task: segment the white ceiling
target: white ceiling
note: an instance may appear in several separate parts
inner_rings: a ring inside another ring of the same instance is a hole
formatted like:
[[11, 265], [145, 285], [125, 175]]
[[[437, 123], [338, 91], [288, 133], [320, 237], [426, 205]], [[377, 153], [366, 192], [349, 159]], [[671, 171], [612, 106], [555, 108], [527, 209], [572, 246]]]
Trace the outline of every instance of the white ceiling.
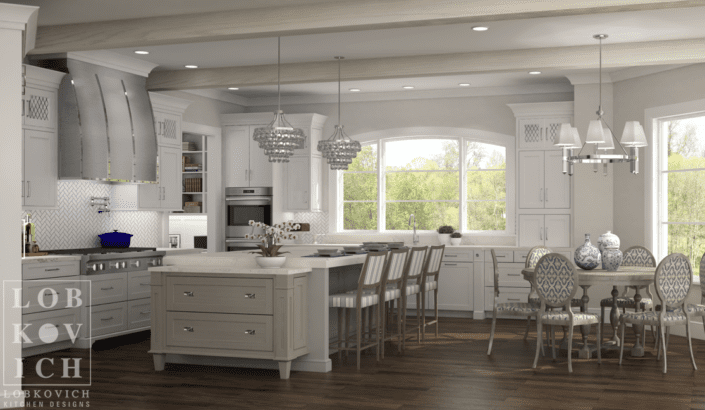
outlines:
[[[623, 43], [681, 39], [705, 38], [705, 7], [688, 8], [501, 21], [486, 23], [490, 31], [474, 32], [471, 24], [460, 24], [282, 37], [282, 63], [329, 61], [336, 55], [343, 55], [347, 60], [386, 57], [571, 46], [598, 44], [591, 36], [603, 32], [610, 36], [605, 42]], [[121, 0], [118, 8], [113, 0], [75, 0], [68, 2], [41, 0], [21, 0], [16, 3], [40, 6], [39, 25], [47, 25], [238, 9], [342, 1], [346, 0], [241, 0], [237, 1], [217, 0], [174, 0], [170, 1], [144, 0]], [[111, 50], [117, 53], [159, 64], [158, 70], [185, 69], [183, 65], [192, 64], [207, 68], [272, 64], [276, 63], [276, 38], [253, 39], [145, 47], [151, 54], [144, 56], [135, 55], [135, 48]], [[344, 59], [343, 64], [343, 93], [354, 87], [366, 92], [399, 92], [402, 85], [414, 85], [416, 89], [408, 91], [457, 88], [459, 82], [470, 82], [473, 87], [503, 87], [542, 84], [566, 84], [566, 76], [574, 72], [562, 71], [546, 72], [538, 76], [521, 73], [507, 73], [348, 82], [344, 80]], [[282, 89], [283, 96], [335, 94], [338, 90], [335, 83], [285, 85]], [[246, 87], [232, 93], [249, 98], [276, 96], [276, 86]]]

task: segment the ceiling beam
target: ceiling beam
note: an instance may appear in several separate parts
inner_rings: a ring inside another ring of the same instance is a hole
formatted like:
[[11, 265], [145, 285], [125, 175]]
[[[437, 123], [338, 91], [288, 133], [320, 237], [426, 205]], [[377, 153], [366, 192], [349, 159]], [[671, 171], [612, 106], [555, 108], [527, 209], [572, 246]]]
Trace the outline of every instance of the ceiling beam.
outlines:
[[134, 19], [38, 27], [35, 47], [31, 54], [41, 54], [161, 45], [298, 35], [465, 23], [486, 23], [494, 21], [661, 9], [704, 6], [703, 0], [536, 0], [528, 1], [482, 0], [465, 1], [449, 0], [350, 0], [345, 1], [292, 6], [273, 7]]
[[[535, 70], [571, 70], [599, 67], [598, 45], [493, 51], [348, 60], [342, 66], [342, 81], [404, 78], [503, 72], [523, 72]], [[277, 84], [277, 65], [268, 65], [165, 71], [152, 71], [147, 80], [147, 88], [152, 91], [209, 88], [242, 87]], [[603, 44], [603, 64], [604, 68], [678, 64], [688, 64], [705, 62], [705, 38], [634, 43]], [[337, 82], [337, 61], [281, 64], [281, 84], [331, 82]]]

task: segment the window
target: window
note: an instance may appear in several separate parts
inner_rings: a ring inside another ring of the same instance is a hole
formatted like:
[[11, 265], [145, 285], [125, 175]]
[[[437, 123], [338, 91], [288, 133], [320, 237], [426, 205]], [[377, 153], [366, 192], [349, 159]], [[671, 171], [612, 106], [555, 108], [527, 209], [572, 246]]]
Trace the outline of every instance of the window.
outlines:
[[658, 195], [657, 199], [658, 215], [658, 242], [659, 256], [676, 252], [689, 256], [695, 274], [699, 275], [700, 259], [705, 251], [705, 115], [701, 113], [695, 116], [672, 117], [658, 121], [659, 142], [658, 159]]
[[342, 188], [339, 228], [345, 231], [363, 230], [372, 231], [409, 231], [409, 215], [414, 213], [418, 230], [434, 230], [443, 225], [450, 225], [460, 231], [494, 231], [505, 232], [507, 228], [507, 186], [506, 147], [466, 138], [435, 137], [381, 139], [367, 142], [347, 171], [342, 172], [339, 188]]

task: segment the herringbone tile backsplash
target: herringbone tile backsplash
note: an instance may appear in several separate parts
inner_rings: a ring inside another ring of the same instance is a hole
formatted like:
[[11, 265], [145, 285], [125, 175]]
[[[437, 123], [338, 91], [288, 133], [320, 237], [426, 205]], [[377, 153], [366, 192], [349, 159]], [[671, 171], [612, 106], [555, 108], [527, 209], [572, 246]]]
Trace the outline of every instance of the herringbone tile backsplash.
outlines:
[[310, 224], [310, 232], [302, 232], [297, 234], [301, 243], [306, 243], [308, 244], [313, 243], [314, 235], [317, 234], [328, 234], [328, 227], [329, 219], [328, 221], [329, 212], [300, 212], [294, 214], [294, 221], [297, 222]]
[[[137, 211], [114, 211], [106, 213], [98, 213], [95, 207], [90, 206], [90, 196], [103, 197], [110, 197], [112, 185], [89, 181], [58, 181], [58, 210], [26, 210], [32, 214], [32, 220], [36, 225], [36, 240], [41, 249], [68, 249], [100, 246], [97, 235], [115, 230], [132, 234], [130, 247], [158, 247], [160, 238], [161, 222], [159, 212]], [[18, 233], [21, 232], [21, 223], [18, 219]], [[24, 217], [24, 210], [18, 218]]]

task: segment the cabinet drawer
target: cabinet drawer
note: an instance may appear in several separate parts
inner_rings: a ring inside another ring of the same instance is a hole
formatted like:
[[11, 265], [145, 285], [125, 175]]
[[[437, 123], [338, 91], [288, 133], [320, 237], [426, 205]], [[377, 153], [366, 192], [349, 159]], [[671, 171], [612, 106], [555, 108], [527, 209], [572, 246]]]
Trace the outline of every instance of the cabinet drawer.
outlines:
[[[513, 250], [495, 250], [495, 254], [498, 262], [514, 262]], [[485, 262], [492, 263], [492, 258], [490, 250], [485, 250]]]
[[530, 282], [524, 279], [520, 269], [524, 268], [522, 264], [512, 264], [515, 265], [520, 265], [522, 266], [499, 267], [499, 286], [520, 287], [530, 287]]
[[455, 261], [460, 262], [473, 262], [473, 255], [470, 250], [466, 250], [450, 249], [446, 246], [443, 258], [443, 262], [451, 262]]
[[149, 298], [151, 294], [151, 288], [150, 283], [151, 275], [147, 270], [141, 271], [128, 272], [128, 300]]
[[116, 302], [121, 302], [127, 300], [127, 275], [126, 271], [121, 273], [117, 273], [98, 275], [89, 275], [86, 278], [91, 280], [91, 305], [97, 305]]
[[151, 299], [142, 299], [140, 300], [132, 300], [127, 302], [128, 329], [132, 329], [146, 327], [151, 327]]
[[253, 314], [273, 314], [272, 306], [273, 284], [271, 279], [212, 278], [200, 278], [171, 276], [166, 279], [167, 310], [174, 311], [228, 313]]
[[[500, 294], [497, 300], [498, 303], [512, 303], [517, 302], [524, 303], [528, 301], [529, 289], [500, 287]], [[494, 287], [485, 287], [485, 310], [492, 311], [494, 307]]]
[[22, 265], [22, 276], [23, 280], [27, 280], [51, 278], [80, 275], [80, 261], [68, 261], [64, 262], [44, 263]]
[[[24, 333], [31, 341], [31, 343], [22, 342], [22, 347], [32, 347], [47, 344], [48, 341], [55, 342], [70, 340], [71, 336], [65, 326], [69, 324], [72, 332], [78, 332], [81, 314], [81, 308], [74, 308], [27, 314], [22, 315], [23, 327], [30, 325], [25, 329]], [[58, 331], [55, 341], [53, 338], [54, 331], [50, 327], [55, 327]], [[46, 341], [41, 340], [38, 336], [41, 328], [42, 335]], [[81, 337], [79, 333], [76, 337]], [[79, 330], [82, 331], [83, 327]]]
[[273, 352], [272, 331], [272, 316], [202, 313], [176, 312], [167, 312], [166, 319], [166, 342], [167, 346], [203, 348], [214, 348]]
[[530, 250], [514, 250], [513, 253], [514, 262], [517, 263], [521, 263], [525, 264], [527, 256], [528, 256]]
[[[22, 306], [30, 305], [22, 310], [23, 314], [68, 308], [68, 289], [72, 289], [72, 302], [73, 307], [78, 307], [88, 304], [86, 287], [81, 280], [86, 277], [78, 276], [71, 276], [58, 279], [23, 281], [22, 288]], [[40, 297], [46, 308], [39, 304]], [[56, 301], [54, 304], [54, 292], [56, 295]]]
[[91, 336], [97, 336], [127, 330], [127, 303], [123, 301], [123, 302], [114, 303], [95, 306], [91, 306]]

